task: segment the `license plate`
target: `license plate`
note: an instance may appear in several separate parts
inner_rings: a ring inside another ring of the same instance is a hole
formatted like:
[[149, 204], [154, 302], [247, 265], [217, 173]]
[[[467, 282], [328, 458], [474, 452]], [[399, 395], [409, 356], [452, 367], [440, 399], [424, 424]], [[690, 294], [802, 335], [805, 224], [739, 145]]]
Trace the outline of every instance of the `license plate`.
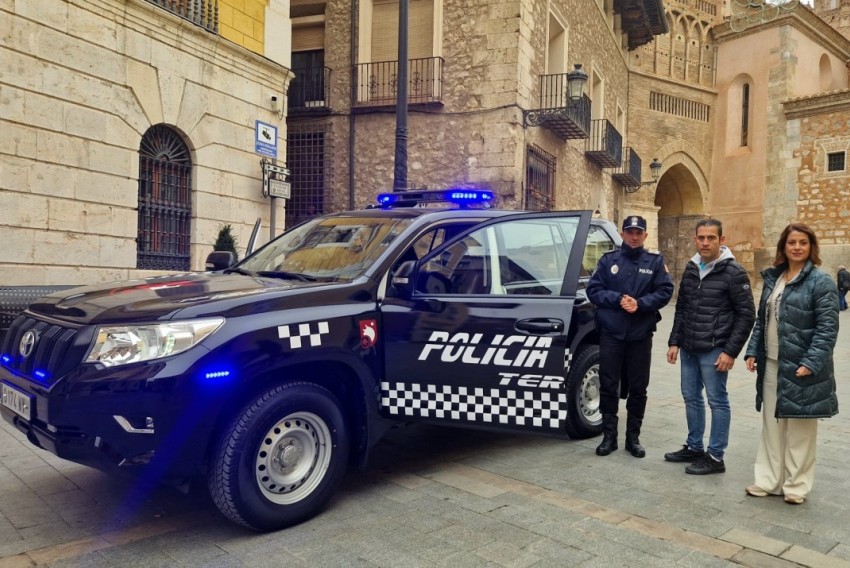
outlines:
[[2, 405], [29, 421], [31, 420], [32, 400], [31, 396], [16, 389], [4, 383], [0, 383], [0, 389], [2, 389]]

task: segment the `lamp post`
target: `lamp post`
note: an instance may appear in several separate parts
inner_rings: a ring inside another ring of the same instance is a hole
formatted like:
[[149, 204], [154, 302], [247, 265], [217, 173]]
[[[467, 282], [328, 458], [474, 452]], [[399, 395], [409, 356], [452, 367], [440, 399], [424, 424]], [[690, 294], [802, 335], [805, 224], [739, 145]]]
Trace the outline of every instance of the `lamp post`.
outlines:
[[657, 183], [660, 177], [662, 166], [662, 162], [656, 158], [653, 159], [649, 166], [652, 178], [650, 181], [640, 182], [639, 185], [625, 186], [624, 189], [626, 193], [633, 193], [645, 186], [651, 186]]
[[408, 68], [408, 0], [399, 0], [398, 49], [397, 93], [396, 116], [395, 149], [393, 192], [404, 192], [407, 188], [407, 172], [408, 160], [407, 143], [408, 139], [407, 116]]

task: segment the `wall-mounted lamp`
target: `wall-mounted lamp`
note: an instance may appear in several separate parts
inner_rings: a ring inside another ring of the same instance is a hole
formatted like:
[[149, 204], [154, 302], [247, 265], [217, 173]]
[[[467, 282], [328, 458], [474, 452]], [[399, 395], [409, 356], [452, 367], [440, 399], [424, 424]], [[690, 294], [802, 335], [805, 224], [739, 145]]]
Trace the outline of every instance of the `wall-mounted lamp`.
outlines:
[[270, 95], [270, 108], [273, 112], [277, 113], [278, 117], [282, 119], [283, 117], [283, 111], [281, 99], [280, 95]]
[[[572, 117], [577, 111], [581, 114], [581, 102], [584, 96], [584, 87], [588, 79], [587, 73], [582, 70], [582, 64], [574, 64], [574, 69], [566, 74], [566, 92], [563, 91], [563, 74], [541, 77], [541, 89], [547, 96], [541, 96], [541, 108], [537, 110], [529, 110], [523, 112], [524, 125], [536, 126], [545, 123], [548, 118], [560, 116]], [[589, 105], [585, 110], [589, 114]], [[570, 120], [577, 120], [573, 116]], [[544, 79], [548, 82], [543, 84]]]
[[641, 187], [654, 185], [659, 180], [662, 166], [662, 162], [656, 158], [654, 158], [649, 166], [652, 178], [650, 181], [641, 182], [640, 185], [630, 186], [625, 187], [625, 191], [628, 193], [633, 193], [639, 190]]
[[587, 73], [582, 70], [582, 64], [575, 64], [574, 69], [567, 74], [567, 83], [568, 97], [571, 102], [575, 102], [581, 99], [583, 95], [583, 90], [588, 78]]

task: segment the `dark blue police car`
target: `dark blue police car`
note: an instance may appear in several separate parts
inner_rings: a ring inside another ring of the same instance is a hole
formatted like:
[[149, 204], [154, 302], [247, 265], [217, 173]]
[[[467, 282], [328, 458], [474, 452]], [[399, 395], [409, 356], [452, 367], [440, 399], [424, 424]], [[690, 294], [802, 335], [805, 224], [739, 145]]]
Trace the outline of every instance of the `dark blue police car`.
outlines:
[[[291, 229], [236, 265], [205, 273], [191, 273], [67, 290], [39, 299], [14, 321], [0, 351], [1, 413], [36, 445], [63, 458], [96, 467], [133, 469], [155, 481], [181, 483], [204, 475], [216, 505], [231, 520], [256, 530], [273, 530], [305, 520], [326, 505], [350, 462], [364, 467], [369, 450], [392, 424], [409, 421], [585, 438], [599, 433], [598, 338], [583, 287], [599, 256], [619, 243], [616, 227], [586, 211], [530, 213], [469, 206], [456, 208], [426, 206], [433, 200], [489, 201], [487, 192], [460, 190], [381, 195], [381, 207], [322, 216]], [[213, 253], [213, 265], [229, 253]]]

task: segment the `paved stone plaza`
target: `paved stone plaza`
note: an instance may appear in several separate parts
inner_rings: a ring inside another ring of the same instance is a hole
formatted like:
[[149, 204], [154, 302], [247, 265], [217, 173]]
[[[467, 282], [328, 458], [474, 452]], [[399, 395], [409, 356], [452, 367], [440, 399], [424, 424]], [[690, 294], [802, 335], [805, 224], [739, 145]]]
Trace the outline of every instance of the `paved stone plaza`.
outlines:
[[343, 488], [325, 513], [304, 524], [272, 534], [252, 534], [226, 521], [217, 512], [202, 487], [185, 495], [169, 488], [139, 489], [134, 483], [66, 462], [34, 448], [5, 421], [0, 430], [0, 568], [39, 566], [147, 567], [198, 566], [320, 566], [405, 567], [410, 566], [607, 567], [779, 566], [850, 567], [850, 383], [850, 315], [842, 313], [836, 358], [841, 414], [820, 424], [816, 485], [806, 504], [792, 507], [779, 498], [748, 498], [742, 489], [751, 482], [761, 416], [754, 411], [754, 378], [739, 359], [730, 378], [733, 417], [726, 474], [699, 477], [684, 474], [684, 464], [665, 463], [662, 455], [681, 446], [686, 434], [684, 411], [678, 385], [679, 368], [665, 363], [666, 339], [673, 313], [666, 307], [656, 340], [649, 402], [642, 440], [649, 455], [636, 460], [622, 449], [603, 459], [593, 454], [598, 439], [575, 441], [418, 426], [393, 430], [375, 450], [368, 471], [348, 474]]

